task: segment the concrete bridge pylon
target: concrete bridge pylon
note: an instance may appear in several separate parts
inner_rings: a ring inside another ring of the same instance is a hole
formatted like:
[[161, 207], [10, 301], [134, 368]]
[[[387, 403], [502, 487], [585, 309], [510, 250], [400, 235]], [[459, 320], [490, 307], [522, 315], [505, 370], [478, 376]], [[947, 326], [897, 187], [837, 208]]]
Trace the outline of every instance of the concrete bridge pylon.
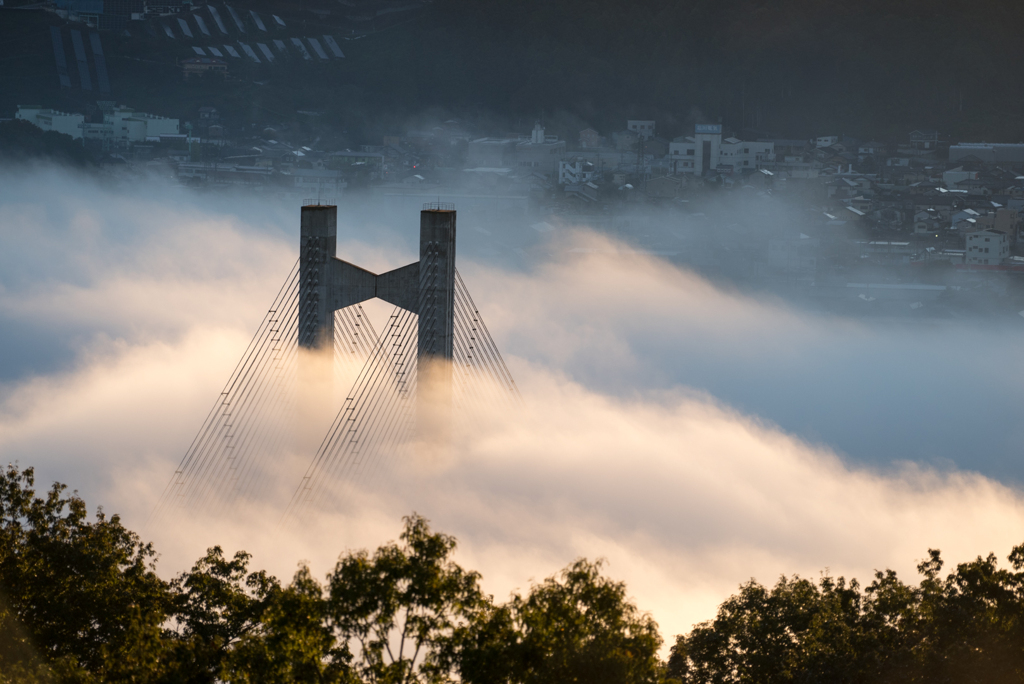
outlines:
[[454, 347], [456, 224], [456, 212], [452, 204], [426, 204], [420, 214], [419, 260], [382, 274], [377, 274], [337, 257], [337, 206], [316, 204], [301, 207], [298, 345], [307, 350], [329, 350], [333, 348], [335, 330], [333, 312], [377, 297], [418, 316], [417, 367], [418, 431], [430, 433], [445, 432], [451, 407], [452, 364]]

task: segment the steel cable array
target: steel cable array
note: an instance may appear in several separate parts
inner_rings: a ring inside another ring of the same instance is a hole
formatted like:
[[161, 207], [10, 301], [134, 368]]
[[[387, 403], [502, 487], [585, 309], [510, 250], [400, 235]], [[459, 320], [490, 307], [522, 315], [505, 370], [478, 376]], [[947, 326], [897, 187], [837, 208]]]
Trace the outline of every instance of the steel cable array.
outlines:
[[[263, 476], [267, 458], [284, 452], [294, 419], [298, 347], [299, 311], [299, 274], [296, 262], [254, 336], [160, 498], [151, 518], [156, 518], [173, 508], [188, 510], [223, 507], [238, 497], [259, 497], [264, 494], [267, 482]], [[334, 355], [338, 371], [361, 364], [376, 342], [376, 333], [359, 306], [335, 312]]]
[[[285, 453], [297, 421], [299, 334], [314, 313], [299, 311], [299, 269], [296, 263], [160, 498], [151, 519], [174, 509], [189, 511], [221, 509], [240, 497], [259, 498], [266, 496], [268, 460]], [[337, 481], [361, 481], [369, 487], [385, 475], [400, 446], [412, 435], [416, 417], [417, 358], [419, 350], [417, 314], [396, 307], [379, 337], [359, 305], [334, 312], [334, 378], [350, 378], [359, 369], [356, 379], [288, 505], [286, 516], [324, 505]], [[471, 408], [490, 407], [505, 408], [520, 401], [518, 390], [462, 278], [456, 270], [453, 319], [452, 398], [456, 419], [464, 422]], [[428, 316], [436, 314], [436, 301], [420, 301]]]
[[[306, 510], [323, 506], [337, 481], [360, 482], [371, 487], [385, 474], [398, 449], [412, 434], [416, 417], [415, 407], [418, 348], [418, 316], [396, 307], [334, 422], [303, 477], [285, 514], [286, 518], [299, 516]], [[455, 283], [452, 395], [457, 419], [465, 419], [469, 407], [492, 406], [502, 408], [521, 401], [518, 389], [463, 280], [456, 270]], [[433, 302], [421, 301], [430, 316], [434, 313]]]
[[415, 386], [417, 315], [396, 307], [326, 436], [301, 481], [289, 505], [286, 516], [297, 514], [303, 509], [320, 505], [336, 478], [351, 479], [359, 473], [370, 456], [391, 452], [408, 432]]

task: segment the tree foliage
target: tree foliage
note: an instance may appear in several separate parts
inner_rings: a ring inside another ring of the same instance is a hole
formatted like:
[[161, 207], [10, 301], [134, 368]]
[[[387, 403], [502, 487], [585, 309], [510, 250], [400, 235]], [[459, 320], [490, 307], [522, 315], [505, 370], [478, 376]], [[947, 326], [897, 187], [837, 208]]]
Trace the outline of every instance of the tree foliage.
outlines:
[[447, 673], [455, 630], [470, 621], [485, 601], [478, 585], [479, 573], [464, 571], [451, 558], [457, 542], [452, 536], [431, 532], [428, 522], [419, 515], [406, 517], [400, 545], [392, 543], [381, 547], [371, 556], [365, 551], [347, 554], [341, 558], [329, 580], [329, 618], [341, 642], [354, 645], [358, 655], [356, 669], [364, 681], [375, 683], [408, 684], [442, 679]]
[[241, 550], [232, 556], [214, 546], [187, 571], [166, 583], [154, 572], [155, 549], [100, 509], [90, 517], [83, 500], [59, 484], [37, 495], [33, 470], [0, 469], [0, 684], [89, 684], [102, 682], [151, 684], [429, 684], [458, 681], [467, 684], [817, 684], [972, 684], [976, 682], [1024, 683], [1024, 544], [1013, 549], [1004, 568], [992, 554], [958, 565], [944, 576], [942, 554], [933, 549], [919, 566], [920, 583], [907, 585], [891, 570], [877, 572], [868, 586], [825, 574], [816, 580], [783, 576], [770, 589], [751, 579], [721, 605], [715, 618], [676, 638], [667, 663], [659, 662], [660, 637], [657, 624], [628, 598], [626, 586], [603, 575], [601, 562], [578, 559], [558, 573], [499, 604], [480, 590], [480, 575], [455, 562], [456, 539], [431, 529], [426, 518], [408, 516], [399, 539], [371, 551], [346, 552], [322, 584], [302, 565], [287, 586], [264, 571], [250, 569], [250, 556]]
[[771, 590], [751, 580], [720, 606], [716, 619], [699, 625], [687, 635], [678, 636], [669, 661], [669, 674], [685, 683], [736, 684], [743, 682], [793, 683], [827, 682], [844, 683], [891, 682], [951, 684], [991, 681], [1024, 683], [1024, 545], [1015, 547], [1009, 556], [1012, 570], [999, 568], [994, 554], [961, 564], [943, 579], [941, 554], [933, 549], [918, 568], [922, 578], [918, 586], [904, 584], [892, 570], [877, 572], [873, 582], [862, 591], [857, 583], [825, 575], [817, 582], [797, 577], [782, 577]]
[[604, 684], [638, 684], [657, 681], [660, 675], [657, 653], [662, 641], [656, 624], [650, 616], [641, 612], [627, 598], [625, 585], [600, 575], [601, 563], [579, 559], [557, 574], [532, 587], [528, 596], [514, 595], [508, 604], [487, 610], [463, 634], [458, 668], [462, 681], [471, 684], [490, 682], [507, 682], [519, 684], [545, 684], [549, 682]]
[[272, 684], [414, 684], [451, 681], [461, 675], [464, 681], [567, 682], [647, 682], [657, 669], [658, 627], [625, 599], [625, 586], [600, 576], [600, 564], [582, 560], [506, 604], [497, 606], [479, 587], [480, 574], [463, 569], [454, 559], [456, 538], [432, 530], [425, 517], [408, 516], [398, 542], [343, 554], [323, 585], [302, 565], [286, 587], [264, 571], [250, 569], [250, 556], [242, 550], [230, 556], [214, 546], [188, 570], [166, 583], [154, 573], [154, 548], [100, 509], [90, 521], [84, 501], [57, 483], [44, 497], [35, 494], [33, 471], [10, 466], [0, 473], [0, 684], [114, 682]]
[[19, 162], [31, 160], [47, 160], [76, 167], [94, 167], [92, 156], [83, 146], [80, 141], [76, 141], [69, 135], [52, 131], [44, 131], [28, 121], [16, 120], [0, 121], [0, 161], [11, 162]]
[[146, 681], [159, 664], [160, 627], [170, 611], [168, 587], [154, 572], [152, 547], [123, 526], [118, 516], [107, 517], [100, 508], [91, 522], [84, 501], [75, 494], [67, 495], [65, 486], [56, 483], [45, 495], [36, 496], [33, 471], [9, 466], [0, 475], [0, 671], [8, 676], [45, 679], [49, 677], [72, 681]]

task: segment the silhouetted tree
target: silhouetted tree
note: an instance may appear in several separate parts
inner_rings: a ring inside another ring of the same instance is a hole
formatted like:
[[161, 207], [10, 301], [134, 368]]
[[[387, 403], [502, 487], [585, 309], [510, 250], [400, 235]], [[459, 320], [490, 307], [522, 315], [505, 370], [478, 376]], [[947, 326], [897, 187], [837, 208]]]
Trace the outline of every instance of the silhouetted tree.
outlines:
[[91, 521], [84, 501], [75, 494], [67, 495], [65, 486], [57, 483], [43, 496], [36, 496], [33, 470], [10, 465], [0, 475], [0, 679], [32, 681], [153, 681], [167, 650], [159, 629], [172, 607], [169, 586], [154, 573], [152, 547], [123, 526], [117, 514], [108, 518], [100, 508]]
[[601, 563], [579, 559], [557, 574], [532, 587], [528, 596], [514, 595], [508, 604], [483, 611], [475, 622], [462, 632], [458, 666], [462, 681], [467, 683], [504, 682], [519, 684], [575, 683], [608, 684], [638, 684], [658, 681], [661, 673], [657, 654], [662, 642], [656, 622], [627, 599], [625, 585], [600, 575]]

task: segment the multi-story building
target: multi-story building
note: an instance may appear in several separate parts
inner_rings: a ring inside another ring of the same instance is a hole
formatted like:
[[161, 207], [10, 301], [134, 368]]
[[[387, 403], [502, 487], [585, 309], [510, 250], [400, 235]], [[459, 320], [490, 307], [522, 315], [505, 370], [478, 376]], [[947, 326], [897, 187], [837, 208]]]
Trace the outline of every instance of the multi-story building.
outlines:
[[146, 9], [144, 0], [55, 0], [54, 6], [59, 15], [74, 21], [82, 21], [102, 29], [121, 29], [125, 28], [129, 20], [137, 20], [142, 18]]
[[566, 155], [566, 143], [555, 136], [545, 134], [545, 129], [538, 123], [532, 132], [530, 138], [480, 138], [469, 143], [467, 158], [467, 165], [471, 168], [510, 168], [526, 172], [537, 172], [553, 178], [558, 175], [560, 162]]
[[1024, 164], [1024, 144], [1016, 143], [973, 143], [963, 142], [949, 147], [949, 159], [951, 163], [961, 161], [965, 162], [970, 161], [991, 164], [1003, 163], [1008, 164]]
[[530, 140], [518, 140], [515, 149], [515, 164], [516, 168], [542, 173], [550, 177], [557, 176], [560, 161], [566, 156], [566, 141], [559, 140], [557, 136], [545, 135], [545, 130], [538, 122], [532, 132]]
[[1010, 249], [1008, 235], [1002, 231], [994, 230], [982, 230], [965, 235], [966, 249], [965, 261], [966, 265], [986, 266], [1001, 265], [1009, 256]]
[[19, 105], [14, 118], [27, 121], [46, 131], [52, 131], [68, 135], [75, 139], [83, 139], [84, 114], [68, 113], [43, 108], [38, 105]]
[[695, 135], [676, 138], [669, 146], [669, 157], [673, 173], [689, 173], [699, 175], [704, 175], [710, 172], [733, 173], [747, 169], [754, 170], [762, 168], [774, 162], [774, 144], [770, 142], [749, 142], [730, 137], [723, 139], [721, 125], [698, 124], [695, 128]]
[[163, 136], [179, 136], [179, 120], [141, 112], [122, 106], [114, 106], [104, 111], [103, 123], [84, 123], [83, 134], [86, 139], [103, 141], [105, 143], [120, 146], [157, 139]]
[[559, 162], [559, 171], [558, 180], [559, 184], [579, 184], [589, 182], [593, 177], [596, 170], [594, 164], [580, 157], [569, 160]]
[[510, 168], [514, 165], [515, 147], [516, 140], [512, 138], [495, 138], [487, 137], [469, 141], [467, 153], [467, 166], [471, 168]]
[[655, 136], [655, 120], [627, 120], [627, 130], [635, 132], [642, 140], [652, 140]]

